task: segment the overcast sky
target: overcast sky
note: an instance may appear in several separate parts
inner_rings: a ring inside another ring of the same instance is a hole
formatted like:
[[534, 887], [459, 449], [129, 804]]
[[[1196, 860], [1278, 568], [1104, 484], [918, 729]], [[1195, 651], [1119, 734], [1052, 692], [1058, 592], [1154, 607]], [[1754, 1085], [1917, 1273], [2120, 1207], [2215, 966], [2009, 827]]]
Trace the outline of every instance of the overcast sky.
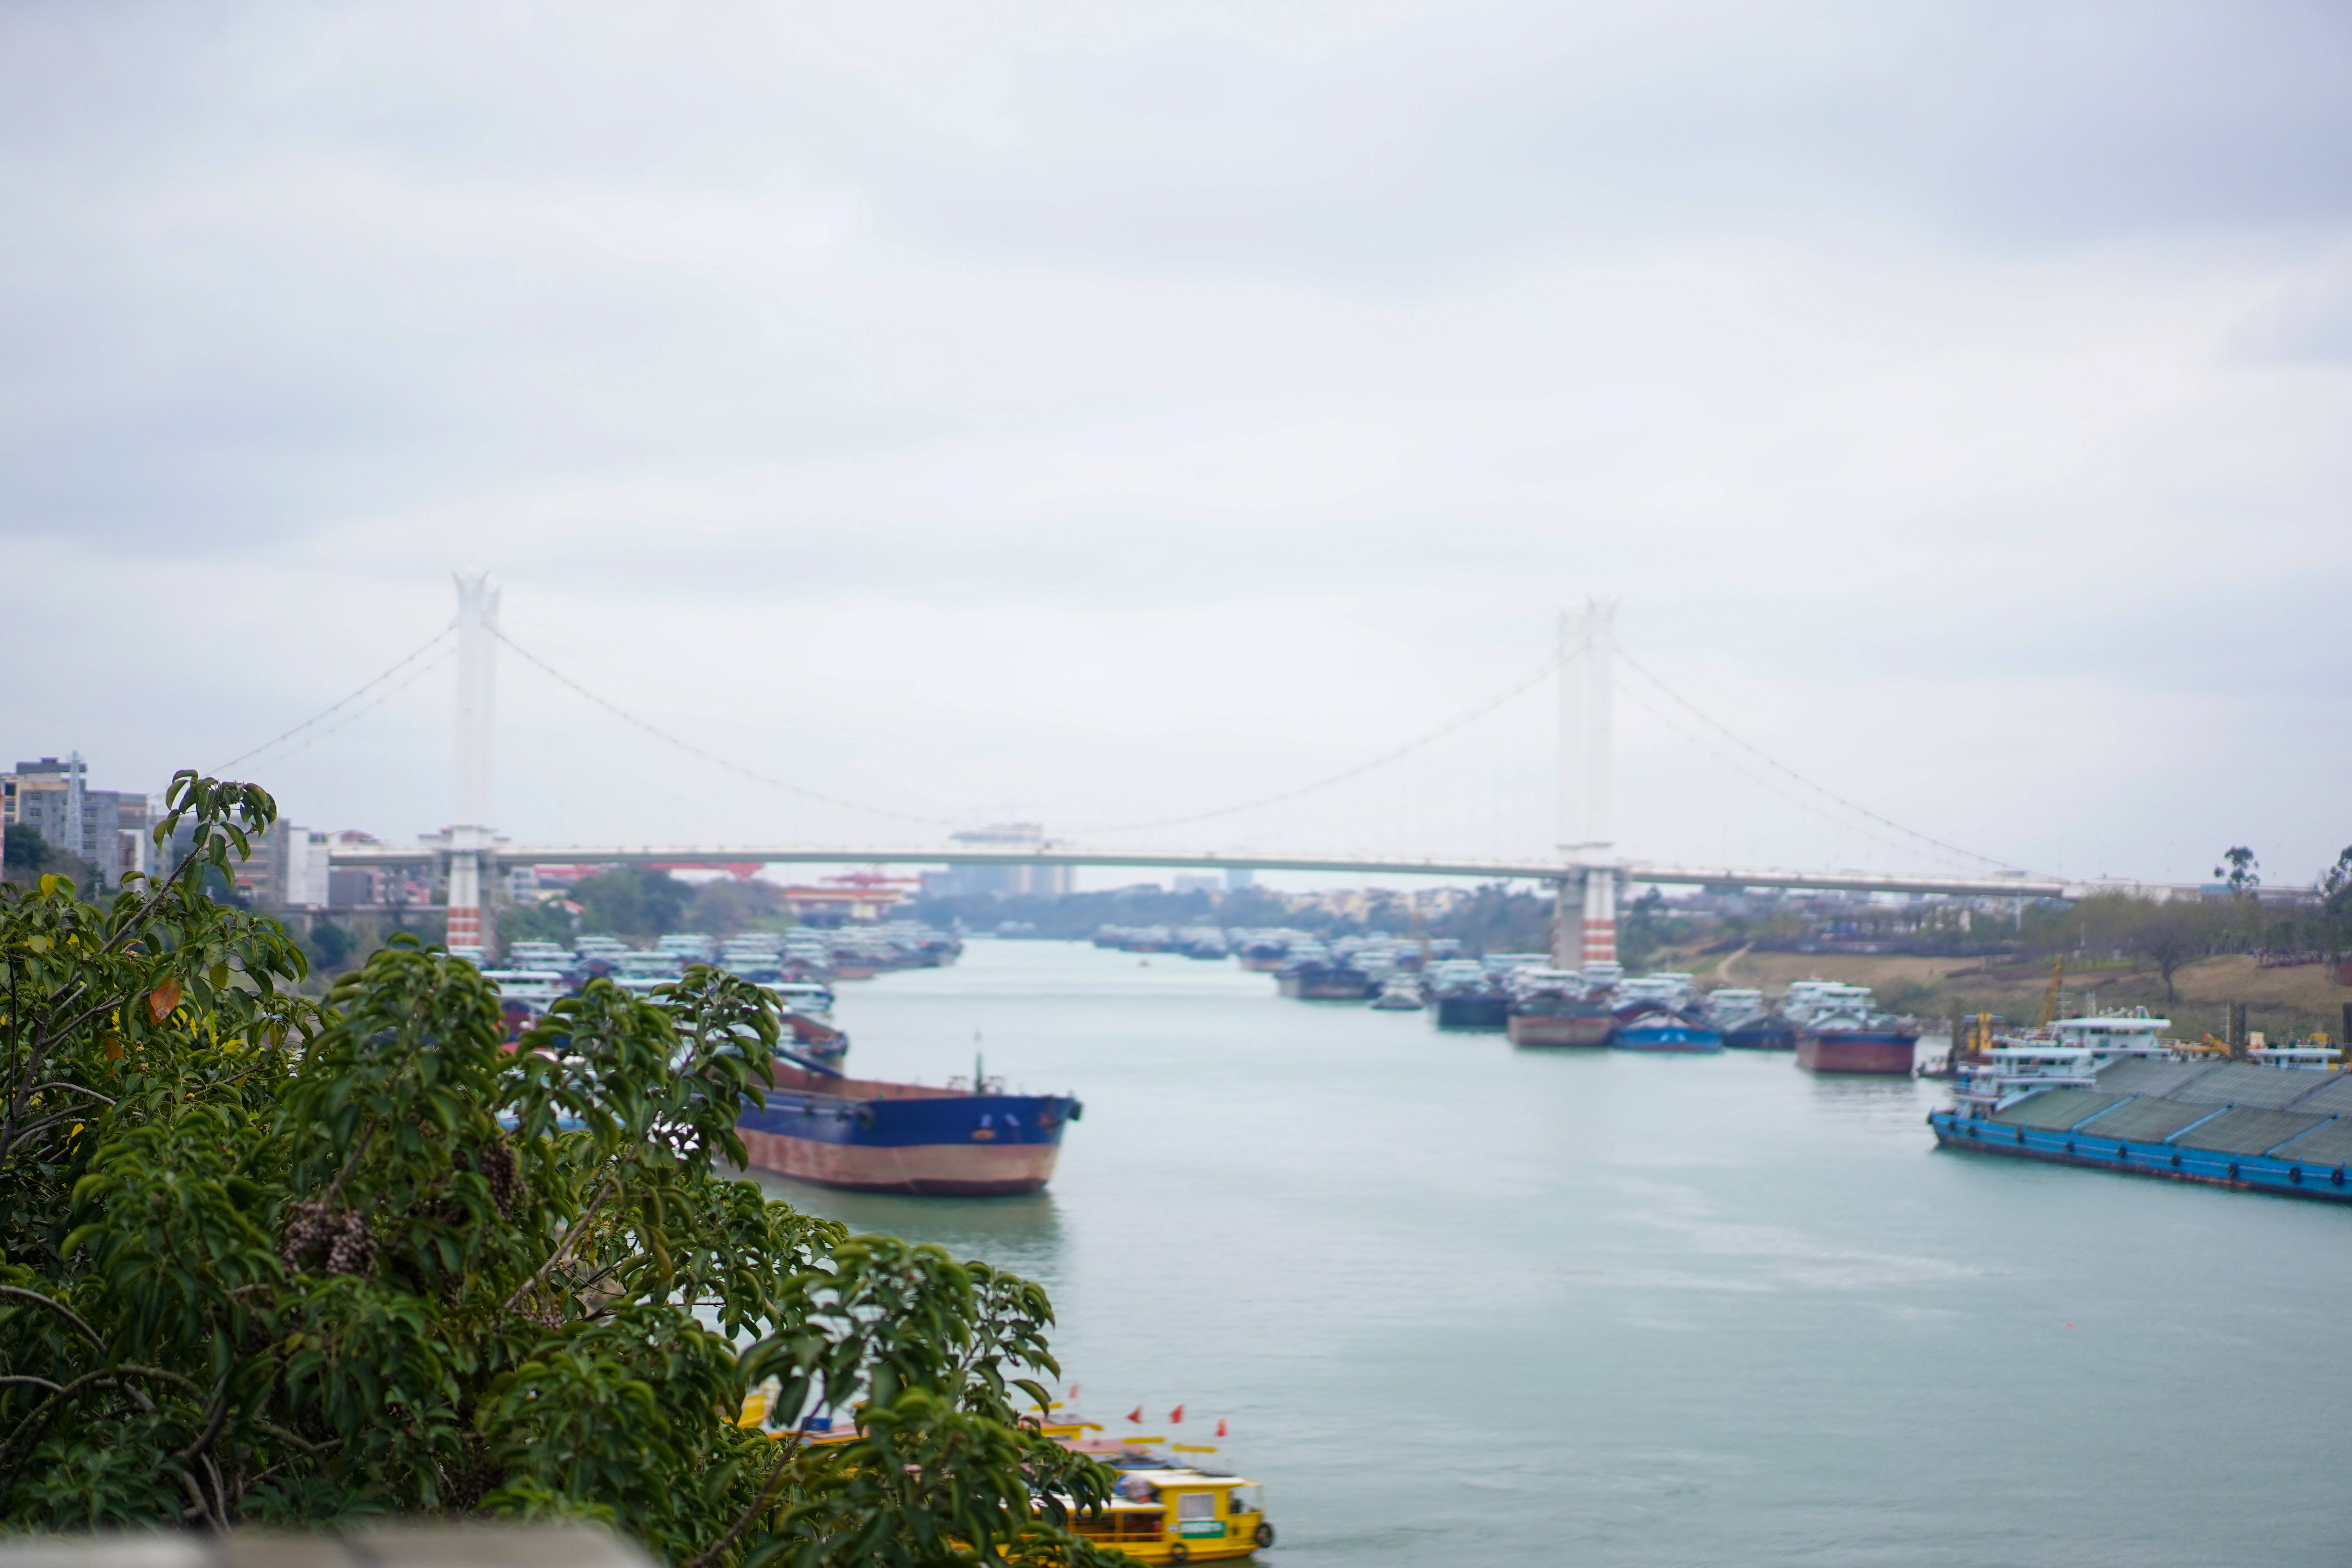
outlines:
[[[1544, 660], [1559, 604], [1618, 594], [1624, 647], [1679, 694], [1790, 768], [1925, 835], [2036, 869], [2192, 879], [2247, 842], [2276, 881], [2305, 880], [2351, 837], [2352, 700], [2343, 617], [2352, 578], [2352, 13], [2340, 5], [1078, 4], [632, 6], [16, 4], [0, 10], [0, 454], [9, 626], [0, 741], [16, 758], [79, 747], [101, 786], [156, 788], [174, 765], [219, 766], [358, 687], [446, 623], [453, 569], [490, 571], [514, 640], [611, 700], [751, 770], [937, 823], [1018, 813], [1081, 837], [1274, 795], [1366, 761], [1502, 694]], [[812, 807], [661, 747], [508, 656], [500, 668], [499, 826], [520, 840], [893, 839], [943, 830]], [[1537, 686], [1420, 753], [1328, 792], [1125, 841], [1529, 853], [1554, 842], [1553, 697]], [[1934, 867], [1729, 766], [1630, 700], [1620, 704], [1618, 838], [1651, 860]], [[341, 730], [249, 766], [301, 822], [404, 837], [449, 820], [447, 664]]]

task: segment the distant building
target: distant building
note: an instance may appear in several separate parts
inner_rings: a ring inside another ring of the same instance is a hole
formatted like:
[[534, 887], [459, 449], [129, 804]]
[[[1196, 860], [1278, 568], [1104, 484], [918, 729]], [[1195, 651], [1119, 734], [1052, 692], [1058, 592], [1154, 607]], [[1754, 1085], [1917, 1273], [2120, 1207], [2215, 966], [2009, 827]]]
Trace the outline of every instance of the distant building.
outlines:
[[[355, 837], [307, 828], [281, 818], [261, 833], [249, 837], [249, 853], [241, 863], [232, 858], [233, 887], [257, 909], [313, 910], [376, 902], [374, 872], [334, 869], [331, 862], [332, 845], [340, 839]], [[194, 824], [183, 823], [163, 850], [171, 866], [179, 866], [194, 848]]]
[[282, 853], [281, 906], [291, 909], [320, 909], [331, 905], [331, 834], [298, 826], [287, 826]]
[[1225, 889], [1229, 891], [1244, 890], [1255, 888], [1255, 870], [1248, 868], [1229, 868], [1223, 873]]
[[[951, 897], [977, 895], [1056, 897], [1072, 891], [1073, 875], [1071, 867], [959, 862], [950, 859], [946, 871], [926, 875], [921, 883], [926, 897]], [[1047, 847], [1041, 824], [1014, 822], [955, 832], [950, 838], [953, 844], [1003, 850], [1036, 850]]]
[[334, 907], [347, 909], [373, 906], [386, 902], [381, 892], [381, 874], [374, 869], [361, 868], [331, 868], [330, 875], [330, 904]]
[[88, 788], [85, 762], [77, 752], [61, 760], [53, 756], [16, 763], [13, 772], [0, 775], [0, 826], [31, 826], [53, 848], [91, 860], [108, 883], [118, 885], [126, 875], [153, 869], [152, 847], [146, 832], [151, 821], [149, 799], [144, 794]]
[[[386, 891], [391, 874], [371, 868], [347, 867], [329, 868], [327, 905], [333, 908], [351, 909], [382, 905], [392, 901]], [[330, 849], [335, 845], [371, 845], [380, 842], [373, 835], [357, 829], [347, 829], [330, 835]]]
[[888, 876], [877, 871], [863, 871], [824, 879], [820, 885], [788, 886], [782, 890], [784, 903], [794, 919], [803, 923], [826, 926], [875, 922], [886, 919], [895, 908], [916, 895], [916, 879]]

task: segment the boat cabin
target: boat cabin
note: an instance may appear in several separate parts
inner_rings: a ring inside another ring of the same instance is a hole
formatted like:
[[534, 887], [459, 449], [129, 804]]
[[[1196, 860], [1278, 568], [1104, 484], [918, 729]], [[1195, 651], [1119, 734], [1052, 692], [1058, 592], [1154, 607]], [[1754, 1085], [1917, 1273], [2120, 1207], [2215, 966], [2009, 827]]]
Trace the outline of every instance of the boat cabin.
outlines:
[[2050, 1037], [2060, 1046], [2092, 1049], [2103, 1058], [2124, 1055], [2161, 1056], [2169, 1048], [2162, 1036], [2170, 1026], [2170, 1019], [2147, 1016], [2144, 1012], [2137, 1015], [2105, 1015], [2058, 1019], [2050, 1026]]
[[2049, 1088], [2095, 1089], [2097, 1060], [2091, 1047], [2032, 1042], [2010, 1042], [1979, 1052], [1963, 1066], [1956, 1100], [1975, 1108], [1975, 1114], [1990, 1114]]
[[515, 968], [485, 970], [482, 976], [497, 984], [503, 998], [527, 1003], [542, 1012], [568, 994], [569, 986], [562, 973], [550, 970]]

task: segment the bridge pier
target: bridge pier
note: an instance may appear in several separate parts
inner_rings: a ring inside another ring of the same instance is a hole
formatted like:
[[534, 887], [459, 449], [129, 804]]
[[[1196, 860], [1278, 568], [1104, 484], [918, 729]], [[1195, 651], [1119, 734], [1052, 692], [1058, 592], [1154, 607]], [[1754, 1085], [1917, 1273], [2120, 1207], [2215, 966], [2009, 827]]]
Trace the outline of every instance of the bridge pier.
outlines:
[[1596, 866], [1586, 868], [1583, 879], [1580, 931], [1580, 963], [1617, 961], [1616, 916], [1618, 874], [1614, 867]]
[[1593, 866], [1556, 880], [1550, 961], [1556, 969], [1576, 970], [1591, 962], [1616, 962], [1616, 917], [1618, 870], [1612, 867]]

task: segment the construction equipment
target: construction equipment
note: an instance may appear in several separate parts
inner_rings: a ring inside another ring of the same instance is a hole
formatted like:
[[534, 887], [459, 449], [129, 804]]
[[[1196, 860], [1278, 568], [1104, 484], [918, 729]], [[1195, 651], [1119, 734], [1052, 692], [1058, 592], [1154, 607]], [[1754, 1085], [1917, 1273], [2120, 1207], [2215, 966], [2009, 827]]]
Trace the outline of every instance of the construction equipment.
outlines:
[[2048, 1030], [2057, 1016], [2064, 969], [2064, 960], [2062, 952], [2056, 959], [2039, 1026], [2042, 1030]]

